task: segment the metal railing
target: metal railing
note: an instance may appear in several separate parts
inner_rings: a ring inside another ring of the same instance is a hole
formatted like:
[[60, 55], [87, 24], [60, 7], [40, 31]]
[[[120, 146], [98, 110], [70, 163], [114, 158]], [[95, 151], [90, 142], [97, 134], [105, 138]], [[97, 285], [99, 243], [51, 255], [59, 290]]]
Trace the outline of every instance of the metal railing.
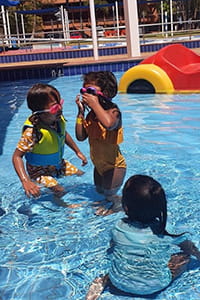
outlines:
[[[0, 49], [4, 52], [10, 49], [25, 49], [28, 51], [32, 51], [33, 49], [37, 49], [48, 48], [52, 51], [59, 48], [64, 48], [66, 49], [75, 46], [80, 49], [82, 45], [92, 46], [92, 37], [84, 37], [84, 33], [86, 29], [76, 30], [70, 30], [69, 34], [69, 38], [64, 38], [63, 31], [57, 31], [39, 32], [34, 34], [34, 37], [29, 33], [25, 34], [13, 35], [6, 37], [2, 35], [0, 37]], [[157, 43], [162, 41], [173, 40], [171, 41], [180, 40], [185, 40], [200, 39], [200, 20], [187, 21], [179, 22], [173, 22], [173, 28], [170, 22], [163, 25], [162, 23], [146, 24], [139, 24], [140, 40], [141, 44], [153, 43]], [[111, 42], [126, 43], [126, 33], [125, 26], [113, 27], [97, 27], [97, 31], [98, 43], [99, 47], [106, 43]], [[80, 33], [80, 38], [77, 34], [77, 37], [72, 34], [76, 33]], [[91, 28], [86, 30], [91, 33]]]

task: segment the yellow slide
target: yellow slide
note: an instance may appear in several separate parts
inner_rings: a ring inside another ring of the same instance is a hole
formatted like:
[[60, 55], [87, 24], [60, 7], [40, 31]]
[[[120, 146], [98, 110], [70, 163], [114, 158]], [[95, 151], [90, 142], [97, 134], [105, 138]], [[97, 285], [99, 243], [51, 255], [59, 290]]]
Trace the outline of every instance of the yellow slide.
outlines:
[[151, 92], [158, 93], [167, 93], [169, 94], [174, 93], [174, 88], [173, 84], [171, 80], [164, 70], [154, 64], [142, 64], [133, 67], [127, 70], [122, 76], [120, 80], [118, 89], [120, 93], [133, 93], [133, 88], [135, 91], [135, 93], [144, 93], [145, 91], [141, 89], [146, 85], [151, 88]]

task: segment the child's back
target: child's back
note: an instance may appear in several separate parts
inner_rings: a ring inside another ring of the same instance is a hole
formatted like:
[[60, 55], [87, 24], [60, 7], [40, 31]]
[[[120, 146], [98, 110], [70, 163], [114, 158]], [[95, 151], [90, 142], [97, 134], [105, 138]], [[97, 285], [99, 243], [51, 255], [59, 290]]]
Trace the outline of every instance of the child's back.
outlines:
[[[114, 244], [111, 262], [111, 269], [109, 273], [110, 280], [115, 286], [124, 291], [136, 294], [151, 294], [161, 290], [169, 285], [172, 280], [184, 271], [189, 261], [189, 254], [194, 254], [200, 257], [200, 253], [188, 253], [185, 249], [190, 242], [188, 240], [188, 234], [170, 234], [166, 231], [167, 213], [167, 203], [165, 193], [161, 185], [151, 177], [142, 175], [136, 175], [129, 178], [123, 189], [122, 203], [128, 218], [120, 220], [113, 230], [113, 242]], [[183, 252], [180, 253], [180, 247]]]
[[[185, 271], [190, 259], [190, 255], [193, 255], [200, 259], [200, 252], [188, 238], [188, 234], [184, 233], [180, 234], [171, 234], [166, 231], [167, 213], [167, 203], [165, 193], [161, 185], [151, 177], [143, 175], [136, 175], [129, 178], [124, 186], [122, 196], [122, 204], [127, 217], [119, 221], [115, 226], [112, 233], [112, 247], [110, 253], [110, 269], [108, 274], [100, 279], [96, 279], [90, 289], [86, 299], [96, 299], [109, 279], [114, 286], [123, 291], [135, 294], [146, 295], [160, 291], [169, 285], [178, 276]], [[94, 289], [97, 296], [91, 297], [93, 292], [94, 296]], [[96, 290], [94, 287], [96, 282]]]
[[[130, 223], [127, 219], [125, 219], [118, 222], [113, 231], [113, 241], [114, 245], [111, 261], [111, 268], [109, 274], [110, 279], [113, 285], [122, 290], [128, 292], [135, 294], [151, 294], [164, 288], [172, 281], [172, 274], [168, 266], [168, 263], [172, 254], [180, 251], [180, 249], [177, 245], [187, 239], [186, 234], [176, 238], [164, 235], [157, 235], [153, 233], [151, 228], [138, 222], [134, 222]], [[188, 262], [188, 258], [185, 256], [186, 262]]]

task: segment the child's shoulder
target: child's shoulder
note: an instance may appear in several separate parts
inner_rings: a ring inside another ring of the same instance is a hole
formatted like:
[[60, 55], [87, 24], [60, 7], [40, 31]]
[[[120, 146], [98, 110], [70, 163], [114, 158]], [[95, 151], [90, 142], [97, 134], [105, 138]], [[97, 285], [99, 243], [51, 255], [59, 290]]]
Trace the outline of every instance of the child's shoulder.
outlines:
[[115, 115], [117, 117], [115, 118], [121, 119], [122, 115], [121, 116], [121, 112], [118, 107], [119, 106], [115, 106], [107, 110], [108, 113], [112, 115]]
[[27, 135], [27, 137], [33, 134], [33, 126], [25, 126], [24, 125], [22, 134], [25, 138]]

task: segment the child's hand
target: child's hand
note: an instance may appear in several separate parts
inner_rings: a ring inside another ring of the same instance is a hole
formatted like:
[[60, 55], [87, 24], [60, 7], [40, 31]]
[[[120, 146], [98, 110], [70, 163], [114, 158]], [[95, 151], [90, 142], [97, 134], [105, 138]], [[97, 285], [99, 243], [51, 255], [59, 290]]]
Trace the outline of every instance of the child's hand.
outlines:
[[33, 196], [34, 197], [39, 197], [40, 195], [40, 187], [30, 180], [25, 180], [27, 181], [23, 181], [22, 184], [24, 189], [27, 196], [29, 197]]
[[79, 111], [79, 113], [84, 115], [85, 108], [84, 105], [80, 99], [80, 95], [78, 95], [77, 94], [76, 99], [75, 101], [78, 107]]
[[82, 160], [82, 166], [86, 165], [88, 163], [87, 158], [81, 153], [83, 152], [77, 152], [77, 156]]
[[82, 95], [83, 103], [92, 109], [94, 108], [96, 104], [99, 104], [98, 96], [86, 93], [85, 93]]

